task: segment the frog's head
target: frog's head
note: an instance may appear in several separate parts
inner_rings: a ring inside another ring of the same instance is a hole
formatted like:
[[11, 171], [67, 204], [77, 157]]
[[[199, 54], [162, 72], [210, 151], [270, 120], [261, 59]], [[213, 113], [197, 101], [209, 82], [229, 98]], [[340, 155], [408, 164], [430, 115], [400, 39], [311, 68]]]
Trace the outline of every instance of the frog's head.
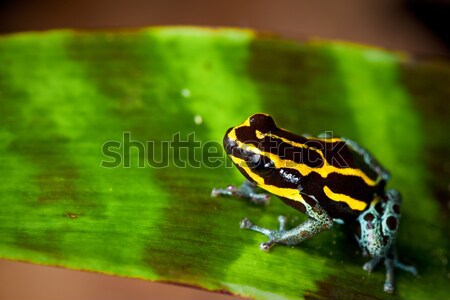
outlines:
[[259, 113], [251, 116], [241, 124], [230, 128], [226, 131], [223, 142], [225, 151], [244, 176], [251, 181], [255, 182], [255, 174], [263, 177], [273, 169], [273, 163], [267, 155], [263, 155], [262, 152], [270, 152], [270, 141], [264, 138], [265, 134], [278, 130], [272, 117], [266, 114]]

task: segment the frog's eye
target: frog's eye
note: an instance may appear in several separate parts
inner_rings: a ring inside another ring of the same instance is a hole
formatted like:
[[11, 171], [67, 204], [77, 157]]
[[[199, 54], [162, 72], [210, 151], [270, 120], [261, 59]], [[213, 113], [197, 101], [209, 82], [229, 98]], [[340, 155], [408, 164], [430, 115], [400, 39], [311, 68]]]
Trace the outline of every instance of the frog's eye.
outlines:
[[255, 155], [250, 156], [250, 159], [253, 164], [259, 164], [261, 160], [261, 155], [257, 154], [253, 154]]
[[264, 133], [277, 130], [277, 128], [273, 118], [268, 115], [259, 113], [261, 114], [256, 114], [250, 117], [249, 122], [251, 127]]
[[235, 149], [237, 146], [237, 144], [235, 140], [231, 138], [230, 137], [229, 133], [231, 132], [233, 128], [231, 126], [226, 132], [223, 139], [223, 146], [225, 150], [228, 155], [232, 154], [234, 148]]
[[262, 155], [256, 154], [252, 154], [254, 155], [249, 156], [247, 160], [246, 159], [248, 167], [253, 171], [253, 172], [261, 174], [265, 174], [271, 171], [273, 171], [275, 166], [273, 162], [267, 157]]

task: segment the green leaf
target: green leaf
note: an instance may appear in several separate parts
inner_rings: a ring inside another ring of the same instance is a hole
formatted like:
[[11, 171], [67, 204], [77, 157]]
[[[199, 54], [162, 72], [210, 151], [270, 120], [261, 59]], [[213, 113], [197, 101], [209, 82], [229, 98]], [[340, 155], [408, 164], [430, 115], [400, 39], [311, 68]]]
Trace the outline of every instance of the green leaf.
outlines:
[[[185, 28], [154, 28], [130, 32], [90, 32], [54, 31], [43, 33], [24, 33], [0, 38], [0, 162], [2, 178], [0, 185], [0, 258], [190, 285], [260, 299], [335, 298], [358, 299], [396, 298], [403, 299], [444, 298], [449, 295], [447, 263], [448, 233], [447, 205], [450, 163], [450, 142], [448, 133], [450, 65], [446, 61], [413, 60], [407, 55], [351, 44], [321, 41], [301, 43], [260, 36], [250, 31]], [[279, 125], [294, 132], [316, 134], [326, 131], [351, 138], [370, 149], [393, 175], [389, 186], [399, 189], [404, 197], [398, 246], [401, 259], [417, 266], [420, 277], [397, 271], [397, 294], [391, 297], [383, 292], [384, 271], [381, 267], [369, 276], [361, 267], [365, 261], [347, 228], [338, 226], [294, 248], [277, 246], [270, 253], [260, 252], [258, 244], [266, 238], [256, 233], [239, 229], [239, 221], [245, 216], [264, 227], [276, 227], [278, 214], [287, 215], [290, 227], [298, 224], [306, 218], [274, 198], [268, 207], [260, 207], [235, 198], [210, 198], [211, 188], [241, 183], [243, 179], [223, 155], [221, 141], [226, 129], [243, 121], [251, 114], [260, 111], [271, 114]], [[102, 149], [122, 155], [120, 166], [108, 167], [115, 158], [102, 155]]]

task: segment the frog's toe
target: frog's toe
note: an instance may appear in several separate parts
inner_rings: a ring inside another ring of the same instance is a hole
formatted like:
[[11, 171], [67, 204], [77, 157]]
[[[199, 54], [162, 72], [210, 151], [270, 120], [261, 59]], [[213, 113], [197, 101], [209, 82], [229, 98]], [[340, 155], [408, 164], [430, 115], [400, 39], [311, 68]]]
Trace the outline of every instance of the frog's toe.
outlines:
[[248, 218], [244, 218], [241, 222], [240, 224], [240, 228], [244, 229], [248, 229], [254, 231], [259, 232], [269, 237], [270, 239], [272, 232], [272, 231], [268, 229], [264, 228], [261, 227], [252, 223]]
[[248, 199], [253, 203], [267, 205], [270, 201], [270, 195], [263, 193], [255, 193], [255, 185], [250, 183], [246, 181], [239, 187], [233, 186], [235, 185], [230, 185], [225, 188], [213, 188], [211, 192], [211, 197], [225, 196], [238, 197]]
[[240, 228], [245, 229], [250, 229], [253, 225], [248, 218], [244, 218], [241, 222], [240, 224]]
[[247, 180], [238, 188], [236, 188], [236, 195], [242, 198], [248, 199], [252, 202], [256, 204], [261, 204], [266, 205], [268, 204], [270, 199], [270, 195], [269, 194], [261, 193], [257, 193], [256, 190], [257, 189], [255, 184]]
[[417, 269], [413, 266], [404, 264], [397, 260], [394, 261], [394, 266], [399, 269], [403, 270], [410, 273], [415, 276], [419, 275]]
[[382, 257], [376, 257], [371, 260], [367, 262], [363, 265], [363, 269], [368, 272], [371, 273], [378, 264], [380, 262], [381, 258]]
[[371, 273], [373, 270], [373, 266], [369, 263], [371, 262], [368, 262], [364, 264], [362, 268], [369, 273]]
[[261, 243], [260, 245], [260, 249], [264, 251], [269, 251], [271, 247], [275, 244], [275, 242], [271, 240], [271, 241]]
[[213, 188], [210, 195], [212, 196], [210, 197], [216, 197], [220, 195], [220, 189], [216, 188]]
[[237, 187], [233, 185], [230, 185], [225, 188], [213, 188], [211, 192], [211, 197], [217, 197], [222, 195], [225, 196], [237, 196], [239, 191]]
[[417, 269], [413, 266], [406, 266], [403, 268], [402, 269], [410, 273], [415, 276], [418, 276], [419, 275]]
[[391, 294], [394, 293], [394, 286], [392, 282], [385, 282], [384, 285], [384, 291]]
[[285, 228], [287, 220], [287, 218], [285, 216], [281, 215], [279, 217], [278, 215], [279, 226], [279, 230], [282, 232], [286, 230]]
[[250, 201], [256, 204], [260, 204], [267, 205], [270, 203], [270, 196], [269, 194], [261, 193], [250, 193], [248, 197]]

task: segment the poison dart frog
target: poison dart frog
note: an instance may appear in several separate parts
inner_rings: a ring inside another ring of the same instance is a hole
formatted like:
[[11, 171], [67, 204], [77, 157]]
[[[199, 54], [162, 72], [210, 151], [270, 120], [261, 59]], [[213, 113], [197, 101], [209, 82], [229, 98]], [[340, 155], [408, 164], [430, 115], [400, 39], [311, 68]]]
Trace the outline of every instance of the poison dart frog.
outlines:
[[270, 195], [256, 192], [257, 187], [277, 196], [286, 204], [307, 215], [309, 220], [292, 229], [286, 229], [286, 217], [279, 216], [280, 229], [270, 230], [253, 224], [245, 217], [241, 222], [241, 227], [265, 234], [269, 240], [260, 244], [261, 250], [268, 250], [275, 244], [293, 246], [332, 227], [334, 223], [348, 222], [355, 227], [355, 236], [364, 255], [372, 257], [362, 268], [370, 273], [380, 261], [384, 261], [386, 272], [384, 291], [394, 293], [394, 267], [416, 274], [416, 269], [398, 261], [394, 245], [399, 224], [401, 196], [397, 190], [385, 188], [390, 175], [369, 152], [352, 140], [345, 138], [336, 138], [327, 133], [316, 137], [296, 135], [284, 129], [278, 128], [271, 116], [260, 113], [251, 116], [240, 125], [228, 129], [225, 134], [223, 144], [226, 152], [234, 164], [247, 179], [241, 187], [232, 186], [222, 189], [213, 189], [212, 196], [226, 195], [246, 198], [257, 203], [267, 203]]

